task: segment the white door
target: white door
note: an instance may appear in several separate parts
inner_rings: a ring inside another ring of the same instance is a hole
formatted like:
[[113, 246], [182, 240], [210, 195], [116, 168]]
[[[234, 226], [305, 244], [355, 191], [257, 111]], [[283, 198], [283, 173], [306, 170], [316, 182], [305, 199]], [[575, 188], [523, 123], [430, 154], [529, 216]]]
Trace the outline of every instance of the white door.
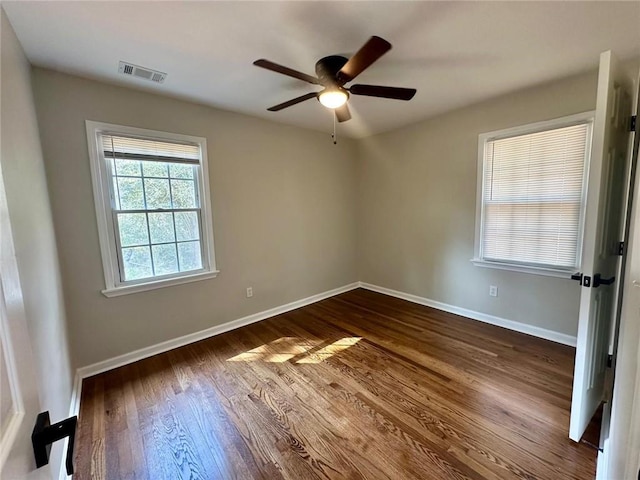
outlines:
[[27, 479], [32, 480], [53, 478], [48, 465], [35, 471], [35, 461], [30, 437], [36, 417], [40, 410], [39, 394], [26, 319], [10, 224], [2, 173], [0, 167], [0, 478], [7, 480]]
[[620, 68], [614, 54], [605, 51], [600, 57], [596, 107], [588, 182], [588, 189], [582, 257], [582, 282], [569, 437], [575, 441], [579, 441], [597, 408], [604, 398], [608, 350], [611, 328], [615, 313], [616, 276], [621, 258], [618, 247], [622, 237], [623, 216], [626, 187], [629, 138], [629, 122], [631, 114], [632, 82]]

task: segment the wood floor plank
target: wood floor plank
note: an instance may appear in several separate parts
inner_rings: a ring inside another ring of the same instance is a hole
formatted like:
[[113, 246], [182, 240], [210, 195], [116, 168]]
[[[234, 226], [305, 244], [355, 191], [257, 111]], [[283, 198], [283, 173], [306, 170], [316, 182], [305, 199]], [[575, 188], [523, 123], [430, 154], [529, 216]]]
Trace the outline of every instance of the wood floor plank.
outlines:
[[567, 439], [574, 353], [572, 348], [368, 291], [360, 289], [84, 380], [75, 455], [76, 479], [263, 479], [267, 480], [360, 479], [556, 480], [561, 479], [588, 480], [595, 476], [595, 450]]

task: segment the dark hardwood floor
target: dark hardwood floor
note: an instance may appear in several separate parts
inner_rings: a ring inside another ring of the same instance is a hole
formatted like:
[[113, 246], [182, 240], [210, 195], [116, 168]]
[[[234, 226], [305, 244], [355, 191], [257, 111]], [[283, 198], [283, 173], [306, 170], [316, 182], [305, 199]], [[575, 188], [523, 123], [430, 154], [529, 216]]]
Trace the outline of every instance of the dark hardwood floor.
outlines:
[[595, 450], [567, 439], [574, 349], [365, 290], [356, 290], [276, 317], [84, 380], [75, 459], [77, 479], [359, 479], [593, 479], [595, 470]]

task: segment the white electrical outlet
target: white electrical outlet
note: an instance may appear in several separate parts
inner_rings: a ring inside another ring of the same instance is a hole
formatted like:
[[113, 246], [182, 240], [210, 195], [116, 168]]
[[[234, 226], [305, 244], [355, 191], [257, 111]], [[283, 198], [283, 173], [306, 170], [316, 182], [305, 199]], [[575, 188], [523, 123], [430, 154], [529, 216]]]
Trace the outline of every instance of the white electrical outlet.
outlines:
[[246, 297], [249, 298], [253, 296], [253, 291], [252, 287], [247, 287], [246, 292]]
[[494, 285], [490, 285], [489, 290], [489, 295], [493, 297], [497, 297], [498, 295], [498, 287]]

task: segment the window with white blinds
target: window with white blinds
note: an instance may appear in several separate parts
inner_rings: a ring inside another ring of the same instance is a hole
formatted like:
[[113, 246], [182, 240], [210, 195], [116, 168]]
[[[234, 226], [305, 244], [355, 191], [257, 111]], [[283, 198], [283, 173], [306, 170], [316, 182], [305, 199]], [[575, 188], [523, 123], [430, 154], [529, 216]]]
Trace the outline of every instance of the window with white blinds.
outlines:
[[569, 118], [544, 123], [544, 129], [538, 124], [481, 136], [482, 170], [480, 225], [476, 258], [482, 261], [567, 271], [579, 267], [586, 186], [586, 177], [591, 138], [591, 119]]
[[95, 184], [101, 185], [102, 195], [95, 194], [103, 251], [103, 262], [107, 257], [110, 264], [105, 264], [106, 292], [138, 290], [142, 287], [187, 278], [191, 281], [198, 275], [213, 273], [213, 244], [206, 169], [206, 146], [205, 139], [87, 122], [89, 139], [95, 144], [92, 169]]

